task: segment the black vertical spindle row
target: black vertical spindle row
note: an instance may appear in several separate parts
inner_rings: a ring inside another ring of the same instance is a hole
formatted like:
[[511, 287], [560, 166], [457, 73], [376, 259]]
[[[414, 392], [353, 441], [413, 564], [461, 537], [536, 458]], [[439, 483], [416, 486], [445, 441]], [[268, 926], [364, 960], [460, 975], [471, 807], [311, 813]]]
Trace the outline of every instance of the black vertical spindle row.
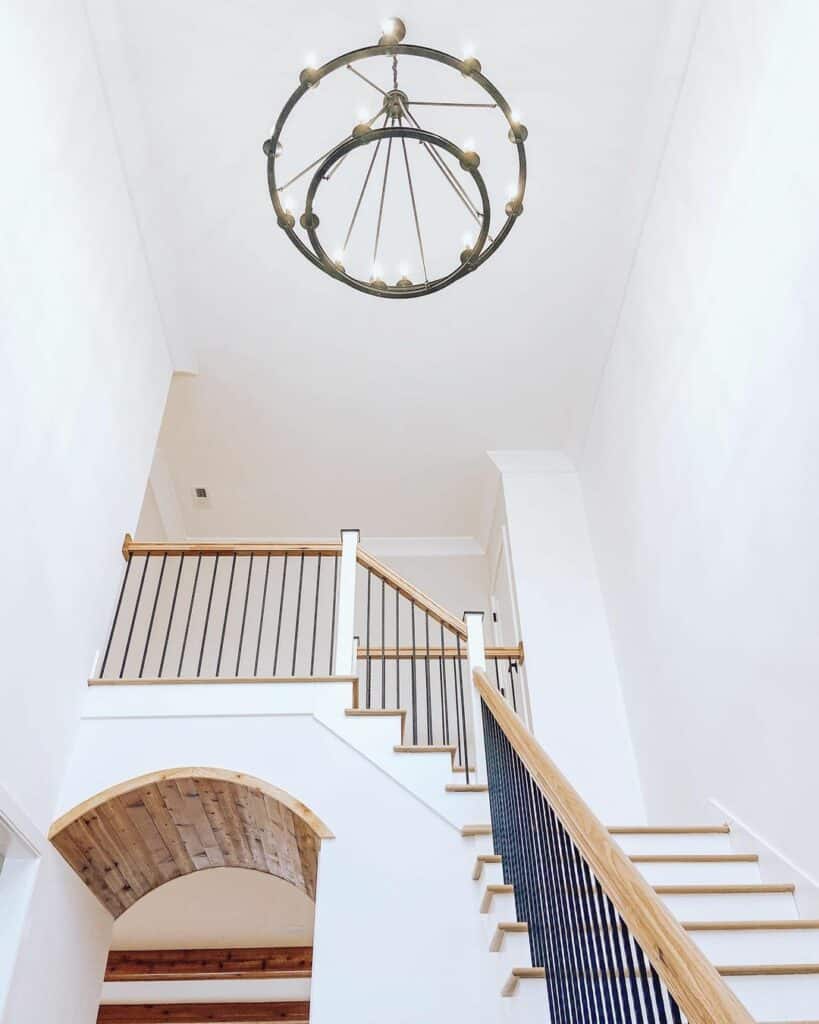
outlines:
[[683, 1024], [684, 1019], [677, 1004], [605, 892], [590, 867], [484, 701], [481, 710], [495, 852], [501, 856], [504, 882], [514, 886], [517, 918], [528, 922], [532, 965], [546, 967], [548, 1010], [544, 1004], [544, 1017], [556, 1024]]
[[[323, 656], [319, 651], [329, 636], [329, 671], [332, 675], [339, 576], [339, 554], [297, 551], [299, 558], [297, 578], [288, 572], [292, 552], [265, 553], [263, 575], [256, 571], [260, 553], [234, 551], [190, 553], [161, 551], [130, 555], [126, 564], [100, 669], [100, 677], [134, 678], [201, 677], [238, 678], [242, 674], [262, 677], [283, 671], [313, 676]], [[280, 558], [281, 576], [277, 609], [268, 614], [271, 558]], [[332, 579], [327, 579], [325, 558], [333, 558]]]

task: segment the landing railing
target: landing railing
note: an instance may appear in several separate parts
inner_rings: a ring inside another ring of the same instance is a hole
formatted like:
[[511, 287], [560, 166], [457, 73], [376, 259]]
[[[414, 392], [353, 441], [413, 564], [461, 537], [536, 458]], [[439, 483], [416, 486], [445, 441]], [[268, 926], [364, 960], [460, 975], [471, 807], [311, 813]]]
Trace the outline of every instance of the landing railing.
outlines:
[[[126, 564], [112, 623], [101, 658], [97, 682], [215, 679], [301, 679], [358, 676], [358, 706], [369, 710], [406, 709], [405, 746], [452, 746], [456, 765], [470, 779], [479, 758], [467, 646], [467, 625], [358, 545], [358, 531], [344, 530], [341, 543], [170, 543], [136, 542], [127, 535], [122, 548]], [[480, 664], [488, 663], [497, 690], [516, 710], [523, 705], [522, 647], [481, 649]]]
[[545, 968], [549, 1010], [543, 1017], [556, 1024], [597, 1021], [633, 1024], [717, 1024], [753, 1024], [752, 1018], [580, 797], [491, 684], [484, 671], [474, 670], [474, 684], [480, 701], [495, 852], [501, 856], [504, 882], [513, 885], [518, 920], [527, 922], [533, 966]]

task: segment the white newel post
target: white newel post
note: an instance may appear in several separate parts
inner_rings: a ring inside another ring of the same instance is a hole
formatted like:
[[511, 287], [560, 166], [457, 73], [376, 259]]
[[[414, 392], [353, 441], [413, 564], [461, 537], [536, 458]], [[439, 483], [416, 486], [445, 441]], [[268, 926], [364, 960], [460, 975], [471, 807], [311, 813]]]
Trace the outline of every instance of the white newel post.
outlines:
[[471, 696], [473, 727], [473, 749], [470, 753], [470, 760], [474, 759], [475, 775], [470, 774], [470, 782], [486, 782], [486, 775], [481, 699], [473, 680], [473, 670], [478, 669], [486, 672], [486, 663], [483, 630], [484, 612], [465, 612], [463, 616], [467, 634], [468, 691]]
[[336, 616], [336, 632], [334, 662], [334, 675], [355, 675], [354, 629], [357, 552], [360, 533], [358, 529], [343, 529], [341, 533], [342, 548]]

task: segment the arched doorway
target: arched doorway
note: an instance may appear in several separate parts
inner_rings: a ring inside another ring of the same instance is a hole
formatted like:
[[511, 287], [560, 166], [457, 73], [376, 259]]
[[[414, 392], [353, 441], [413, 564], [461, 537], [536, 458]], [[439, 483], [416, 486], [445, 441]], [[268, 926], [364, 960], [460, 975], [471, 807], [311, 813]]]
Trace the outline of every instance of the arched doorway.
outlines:
[[147, 893], [170, 880], [196, 871], [217, 867], [239, 867], [265, 872], [290, 882], [314, 901], [320, 840], [333, 837], [329, 829], [310, 809], [283, 791], [259, 779], [223, 769], [186, 767], [156, 772], [118, 784], [80, 804], [56, 821], [48, 833], [51, 841], [73, 869], [115, 918]]

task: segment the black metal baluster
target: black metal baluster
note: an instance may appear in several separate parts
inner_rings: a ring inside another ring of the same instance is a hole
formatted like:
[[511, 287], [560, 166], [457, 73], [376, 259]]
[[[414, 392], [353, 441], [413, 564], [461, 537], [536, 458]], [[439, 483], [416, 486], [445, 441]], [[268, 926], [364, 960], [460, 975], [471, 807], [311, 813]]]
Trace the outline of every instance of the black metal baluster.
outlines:
[[456, 634], [458, 684], [460, 692], [460, 701], [463, 724], [462, 740], [463, 744], [463, 764], [465, 771], [465, 781], [467, 785], [469, 784], [470, 772], [468, 742], [467, 731], [468, 731], [464, 698], [464, 687], [462, 657], [460, 639], [460, 634]]
[[162, 678], [162, 674], [170, 636], [177, 600], [180, 581], [184, 563], [185, 553], [183, 552], [180, 556], [179, 565], [173, 593], [172, 601], [168, 621], [158, 673], [158, 678]]
[[547, 803], [542, 793], [536, 789], [534, 805], [535, 822], [539, 839], [538, 846], [539, 856], [545, 892], [544, 926], [551, 958], [548, 965], [547, 985], [552, 978], [552, 986], [549, 990], [550, 1007], [557, 1018], [556, 1024], [568, 1024], [571, 1016], [567, 974], [561, 937], [557, 903], [556, 880], [554, 866], [549, 855], [546, 823]]
[[[645, 955], [640, 945], [632, 939], [642, 991], [644, 1004], [650, 1024], [667, 1024], [662, 999], [662, 994], [659, 990], [659, 980], [654, 972], [648, 970]], [[656, 997], [652, 1006], [652, 993]], [[657, 1014], [661, 1014], [659, 1021]]]
[[500, 682], [498, 663], [498, 659], [494, 658], [493, 660], [495, 672], [496, 686], [498, 692], [505, 696], [505, 694]]
[[412, 720], [412, 729], [413, 745], [417, 745], [417, 691], [416, 668], [416, 635], [415, 612], [415, 602], [411, 599], [411, 638], [412, 650], [411, 673], [411, 698]]
[[104, 678], [105, 669], [109, 655], [115, 629], [117, 624], [132, 561], [132, 556], [129, 555], [126, 565], [126, 569], [122, 581], [111, 627], [109, 633], [101, 668], [99, 678]]
[[426, 645], [425, 662], [426, 707], [427, 721], [427, 743], [431, 745], [434, 743], [432, 720], [431, 686], [430, 667], [429, 617], [429, 613], [425, 612], [425, 641]]
[[197, 561], [194, 579], [192, 586], [191, 596], [186, 622], [179, 662], [177, 676], [179, 678], [181, 674], [188, 636], [192, 613], [200, 572], [202, 557], [201, 552], [197, 557]]
[[508, 659], [508, 671], [510, 682], [513, 710], [517, 713], [517, 705], [515, 679], [515, 675], [517, 674], [517, 663], [510, 659]]
[[625, 1010], [625, 1018], [631, 1021], [635, 1021], [635, 1015], [639, 1013], [639, 1020], [642, 1021], [642, 1016], [639, 1012], [639, 1006], [633, 1006], [629, 998], [629, 979], [624, 966], [621, 940], [619, 919], [613, 904], [607, 894], [603, 890], [598, 880], [596, 883], [606, 910], [609, 928], [608, 933], [613, 951], [613, 968], [619, 983], [620, 998]]
[[371, 615], [371, 570], [367, 569], [367, 590], [366, 613], [366, 646], [367, 650], [366, 665], [365, 709], [371, 708]]
[[399, 603], [400, 597], [398, 589], [395, 587], [395, 635], [396, 657], [396, 709], [400, 709], [401, 703], [400, 648], [399, 611]]
[[441, 654], [439, 661], [440, 693], [441, 705], [443, 740], [444, 744], [449, 745], [450, 741], [450, 737], [448, 715], [448, 704], [446, 688], [446, 669], [444, 625], [440, 622], [440, 632]]
[[152, 633], [158, 600], [161, 588], [167, 557], [167, 551], [162, 556], [156, 590], [149, 621], [145, 643], [139, 671], [139, 678], [142, 678], [146, 659]]
[[546, 836], [553, 876], [564, 979], [567, 1000], [572, 1009], [572, 1021], [582, 1021], [582, 1003], [579, 986], [578, 971], [570, 938], [570, 927], [567, 895], [562, 875], [558, 840], [557, 836], [558, 822], [552, 809], [547, 801], [545, 809]]
[[626, 981], [622, 967], [619, 945], [615, 932], [608, 917], [609, 905], [608, 898], [596, 876], [592, 875], [593, 889], [600, 922], [600, 933], [603, 941], [607, 966], [607, 973], [610, 980], [613, 998], [616, 1002], [615, 1010], [619, 1009], [619, 1015], [618, 1020], [627, 1021], [631, 1019]]
[[254, 669], [253, 674], [255, 678], [258, 674], [258, 667], [265, 609], [270, 562], [270, 552], [266, 557], [265, 575], [264, 580], [259, 622], [257, 641], [254, 663]]
[[334, 673], [334, 667], [333, 663], [334, 655], [335, 626], [336, 614], [337, 587], [338, 567], [339, 555], [334, 555], [333, 585], [332, 602], [329, 661], [328, 673], [331, 677]]
[[211, 581], [204, 625], [197, 669], [197, 679], [201, 674], [201, 669], [210, 616], [215, 582], [220, 555], [217, 553], [214, 559], [214, 567]]
[[321, 567], [321, 562], [322, 556], [320, 553], [316, 556], [317, 560], [317, 565], [313, 621], [310, 667], [309, 673], [312, 677], [314, 673], [316, 646], [317, 626], [319, 602], [319, 598]]
[[137, 594], [128, 634], [124, 653], [119, 674], [119, 678], [123, 678], [124, 671], [128, 655], [141, 596], [150, 555], [146, 554], [144, 557], [144, 563]]
[[305, 556], [302, 551], [300, 558], [295, 625], [291, 671], [291, 676], [295, 676], [297, 656], [298, 640], [302, 592], [304, 562]]
[[235, 551], [232, 556], [228, 590], [226, 597], [225, 612], [224, 614], [217, 659], [215, 676], [219, 677], [222, 656], [232, 594], [232, 589], [235, 571], [236, 559]]
[[595, 958], [601, 981], [602, 998], [605, 1005], [605, 1020], [614, 1020], [616, 1016], [616, 990], [607, 959], [604, 952], [603, 940], [595, 892], [590, 869], [585, 859], [581, 855], [579, 865], [583, 884], [588, 895], [588, 909], [590, 937], [595, 949]]
[[386, 665], [385, 646], [386, 642], [385, 633], [385, 580], [382, 576], [381, 583], [381, 647], [382, 651], [381, 656], [381, 707], [383, 711], [386, 707]]
[[561, 852], [562, 872], [568, 900], [571, 939], [578, 970], [578, 980], [585, 1017], [589, 1021], [593, 1020], [594, 986], [589, 970], [589, 963], [581, 930], [580, 896], [574, 871], [573, 861], [576, 850], [572, 841], [565, 828], [558, 821], [558, 834]]
[[279, 651], [283, 609], [288, 561], [288, 553], [285, 551], [284, 558], [279, 608], [278, 613], [275, 646], [273, 669], [272, 676], [276, 677], [277, 666]]
[[642, 1001], [640, 997], [640, 985], [632, 953], [632, 938], [620, 915], [616, 912], [619, 925], [619, 935], [621, 940], [629, 983], [634, 1014], [638, 1024], [644, 1024]]
[[234, 675], [238, 677], [239, 673], [241, 657], [246, 620], [251, 580], [254, 562], [254, 555], [252, 552], [249, 557], [249, 564], [243, 608], [238, 645], [235, 671]]
[[458, 661], [456, 657], [453, 657], [453, 692], [455, 713], [457, 740], [457, 760], [459, 766], [463, 767], [463, 752], [459, 706], [458, 697]]

